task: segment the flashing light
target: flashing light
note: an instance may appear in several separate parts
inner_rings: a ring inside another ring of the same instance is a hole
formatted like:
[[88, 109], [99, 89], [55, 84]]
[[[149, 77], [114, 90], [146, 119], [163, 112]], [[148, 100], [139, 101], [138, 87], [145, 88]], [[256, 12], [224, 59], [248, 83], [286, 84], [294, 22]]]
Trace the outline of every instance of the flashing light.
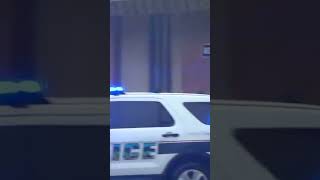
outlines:
[[110, 95], [118, 95], [125, 94], [125, 91], [123, 87], [119, 86], [111, 86], [110, 89]]

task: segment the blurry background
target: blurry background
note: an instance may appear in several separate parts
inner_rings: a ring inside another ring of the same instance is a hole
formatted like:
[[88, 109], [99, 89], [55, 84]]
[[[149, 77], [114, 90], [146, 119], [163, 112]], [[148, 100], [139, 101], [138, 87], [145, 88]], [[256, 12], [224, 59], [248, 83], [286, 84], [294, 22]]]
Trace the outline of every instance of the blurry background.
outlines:
[[[26, 93], [8, 94], [1, 93], [0, 101], [5, 103], [0, 105], [0, 141], [1, 145], [0, 156], [0, 179], [13, 180], [25, 179], [68, 180], [72, 179], [83, 180], [93, 179], [98, 180], [105, 180], [109, 171], [107, 161], [107, 144], [109, 135], [107, 130], [106, 101], [106, 90], [108, 86], [109, 47], [108, 49], [109, 20], [106, 8], [108, 3], [104, 0], [0, 0], [0, 80], [32, 79], [45, 81], [48, 86], [46, 94], [51, 97], [91, 97], [82, 99], [67, 98], [63, 99], [57, 98], [49, 99], [51, 103], [32, 106], [34, 102], [38, 102], [38, 96], [30, 95], [23, 96]], [[92, 123], [96, 120], [100, 122], [98, 124]], [[91, 98], [100, 96], [104, 98]]]
[[109, 62], [107, 58], [109, 53], [108, 42], [109, 29], [108, 24], [107, 2], [103, 0], [96, 0], [92, 1], [82, 0], [16, 0], [1, 0], [0, 3], [0, 66], [0, 78], [12, 79], [19, 78], [44, 80], [48, 83], [47, 95], [57, 97], [79, 97], [105, 96], [108, 85], [108, 70]]
[[213, 13], [215, 14], [214, 25], [214, 35], [213, 39], [215, 43], [214, 65], [212, 70], [214, 83], [211, 83], [215, 93], [215, 98], [270, 101], [283, 102], [295, 102], [313, 104], [320, 104], [320, 85], [319, 81], [320, 73], [319, 69], [320, 63], [319, 42], [320, 38], [319, 33], [320, 27], [318, 23], [314, 23], [318, 20], [318, 3], [308, 3], [302, 4], [297, 2], [288, 4], [288, 2], [275, 0], [267, 1], [246, 0], [242, 1], [232, 0], [223, 0], [216, 3]]
[[120, 84], [126, 87], [128, 91], [177, 92], [210, 93], [210, 57], [203, 54], [205, 44], [210, 43], [210, 0], [111, 0], [110, 9], [111, 16], [110, 33], [110, 68], [111, 84], [116, 85]]

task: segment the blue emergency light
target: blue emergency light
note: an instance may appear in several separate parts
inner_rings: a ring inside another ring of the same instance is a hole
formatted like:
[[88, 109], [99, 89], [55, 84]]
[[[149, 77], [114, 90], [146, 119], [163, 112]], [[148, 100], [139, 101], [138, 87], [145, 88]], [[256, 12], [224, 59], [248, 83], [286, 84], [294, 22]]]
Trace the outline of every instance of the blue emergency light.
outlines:
[[44, 97], [43, 96], [43, 92], [42, 87], [39, 82], [31, 80], [23, 80], [21, 81], [0, 81], [0, 105], [1, 105], [24, 106], [30, 104], [46, 104], [48, 103]]
[[125, 94], [125, 91], [123, 87], [119, 86], [110, 86], [110, 95], [118, 95]]

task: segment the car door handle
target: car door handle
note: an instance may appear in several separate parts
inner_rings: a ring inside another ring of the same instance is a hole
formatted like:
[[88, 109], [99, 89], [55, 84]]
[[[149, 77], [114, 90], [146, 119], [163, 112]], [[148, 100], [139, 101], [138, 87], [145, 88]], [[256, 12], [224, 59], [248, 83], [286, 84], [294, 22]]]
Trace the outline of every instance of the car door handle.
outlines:
[[180, 134], [174, 133], [169, 132], [162, 135], [164, 137], [179, 137], [179, 135]]

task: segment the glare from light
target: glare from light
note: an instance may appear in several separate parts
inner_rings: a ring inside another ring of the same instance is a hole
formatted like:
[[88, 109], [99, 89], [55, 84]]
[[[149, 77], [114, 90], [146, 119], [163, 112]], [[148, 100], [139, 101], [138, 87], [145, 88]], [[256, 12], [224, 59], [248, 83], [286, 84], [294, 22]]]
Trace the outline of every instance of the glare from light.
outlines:
[[19, 88], [18, 88], [16, 83], [14, 82], [7, 81], [3, 81], [1, 82], [0, 80], [0, 94], [13, 94], [19, 92]]
[[123, 87], [119, 86], [111, 86], [110, 89], [110, 94], [113, 95], [117, 95], [124, 94], [125, 91]]
[[0, 94], [15, 94], [20, 92], [27, 93], [36, 93], [41, 92], [41, 87], [39, 83], [35, 81], [26, 80], [26, 81], [17, 82], [11, 81], [0, 81]]

